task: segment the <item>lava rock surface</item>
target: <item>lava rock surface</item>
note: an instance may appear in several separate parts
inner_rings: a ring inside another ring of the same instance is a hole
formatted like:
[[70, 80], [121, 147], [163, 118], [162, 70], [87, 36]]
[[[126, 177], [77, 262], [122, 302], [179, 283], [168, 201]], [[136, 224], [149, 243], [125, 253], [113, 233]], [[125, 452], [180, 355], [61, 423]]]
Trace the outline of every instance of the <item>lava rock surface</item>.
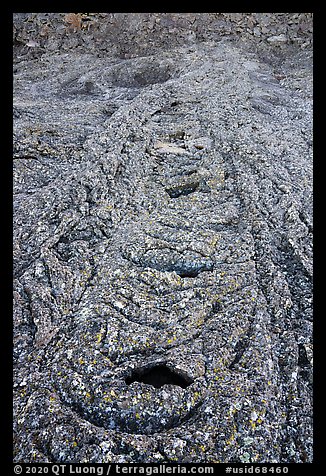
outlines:
[[15, 462], [198, 462], [312, 462], [312, 51], [270, 40], [268, 59], [249, 45], [224, 39], [200, 41], [133, 58], [66, 50], [16, 58], [14, 77], [14, 436]]

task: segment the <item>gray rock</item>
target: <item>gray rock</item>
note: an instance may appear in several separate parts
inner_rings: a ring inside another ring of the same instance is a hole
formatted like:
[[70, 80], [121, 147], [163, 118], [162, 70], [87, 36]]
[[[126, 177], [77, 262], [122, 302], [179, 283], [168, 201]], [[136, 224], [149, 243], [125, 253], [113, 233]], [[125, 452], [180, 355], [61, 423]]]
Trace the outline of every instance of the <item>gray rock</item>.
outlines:
[[267, 38], [267, 41], [275, 46], [280, 46], [286, 44], [288, 40], [285, 34], [281, 34], [279, 35], [275, 35]]
[[[64, 49], [34, 57], [16, 58], [14, 78], [14, 357], [15, 462], [134, 462], [312, 462], [312, 218], [312, 59], [310, 50], [300, 51], [289, 45], [275, 55], [263, 45], [255, 53], [249, 43], [226, 40], [200, 42], [200, 27], [195, 45], [173, 45], [163, 51], [127, 58], [100, 54], [89, 44], [89, 51]], [[175, 28], [180, 18], [160, 15]], [[134, 18], [135, 28], [141, 28], [142, 18]], [[231, 18], [234, 23], [246, 18], [240, 14]], [[283, 73], [282, 83], [274, 76]], [[151, 20], [151, 29], [160, 24]]]

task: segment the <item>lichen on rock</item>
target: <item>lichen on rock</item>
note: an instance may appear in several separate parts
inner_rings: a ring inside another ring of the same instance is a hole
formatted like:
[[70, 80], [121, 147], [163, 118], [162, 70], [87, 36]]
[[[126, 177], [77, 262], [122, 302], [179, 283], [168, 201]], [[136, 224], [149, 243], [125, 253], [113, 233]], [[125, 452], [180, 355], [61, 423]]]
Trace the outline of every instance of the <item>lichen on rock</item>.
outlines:
[[[134, 16], [124, 35], [136, 28], [141, 32], [132, 51], [132, 41], [124, 43], [109, 41], [124, 14], [80, 14], [64, 18], [64, 14], [33, 14], [41, 40], [30, 36], [28, 14], [15, 15], [16, 42], [14, 82], [14, 360], [15, 461], [64, 463], [145, 462], [196, 462], [288, 463], [312, 461], [312, 98], [310, 43], [303, 47], [300, 38], [310, 38], [308, 25], [298, 36], [298, 42], [283, 37], [293, 35], [310, 14], [257, 14], [145, 14]], [[145, 46], [146, 30], [162, 32], [152, 50]], [[168, 43], [163, 35], [181, 26], [179, 38]], [[61, 45], [56, 51], [49, 46], [51, 37]], [[288, 30], [280, 28], [288, 19], [293, 17]], [[194, 21], [197, 25], [196, 39], [191, 35]], [[52, 31], [50, 22], [64, 26]], [[253, 33], [240, 36], [249, 25]]]

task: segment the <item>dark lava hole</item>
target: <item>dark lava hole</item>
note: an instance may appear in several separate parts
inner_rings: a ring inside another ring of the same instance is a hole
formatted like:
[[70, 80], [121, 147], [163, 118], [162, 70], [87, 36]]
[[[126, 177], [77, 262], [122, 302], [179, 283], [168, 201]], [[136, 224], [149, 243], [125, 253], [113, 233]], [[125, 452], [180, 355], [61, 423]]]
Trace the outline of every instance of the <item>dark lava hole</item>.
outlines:
[[181, 185], [173, 187], [167, 188], [166, 191], [172, 199], [173, 198], [179, 198], [177, 197], [188, 195], [194, 192], [198, 189], [199, 185], [199, 181], [195, 181], [197, 182], [190, 183], [184, 184], [186, 185]]
[[185, 388], [193, 383], [193, 379], [187, 376], [184, 376], [169, 368], [164, 364], [160, 364], [153, 367], [144, 369], [135, 369], [125, 380], [126, 384], [129, 385], [134, 382], [138, 382], [148, 384], [154, 386], [155, 388], [159, 388], [166, 384], [174, 385]]
[[188, 277], [193, 278], [197, 277], [199, 274], [201, 270], [199, 269], [192, 269], [194, 270], [181, 271], [177, 271], [177, 274], [182, 278]]
[[212, 271], [213, 269], [213, 264], [209, 263], [205, 263], [205, 264], [189, 266], [175, 267], [172, 269], [182, 278], [186, 278], [186, 277], [190, 278], [194, 278], [198, 276], [201, 272], [206, 271]]

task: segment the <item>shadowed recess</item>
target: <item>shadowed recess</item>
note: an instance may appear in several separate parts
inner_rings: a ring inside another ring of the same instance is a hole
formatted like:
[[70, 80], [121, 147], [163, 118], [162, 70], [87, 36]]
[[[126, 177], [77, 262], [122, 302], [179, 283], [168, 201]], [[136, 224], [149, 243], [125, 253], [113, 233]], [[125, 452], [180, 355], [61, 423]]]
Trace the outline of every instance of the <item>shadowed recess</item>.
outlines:
[[149, 368], [141, 368], [133, 370], [130, 376], [126, 377], [125, 381], [127, 385], [137, 382], [148, 384], [154, 386], [155, 388], [159, 388], [166, 384], [175, 385], [183, 388], [187, 387], [193, 383], [193, 379], [188, 376], [182, 375], [174, 370], [169, 368], [164, 364], [159, 364]]
[[193, 278], [197, 277], [201, 272], [206, 271], [212, 271], [213, 269], [213, 264], [209, 261], [208, 261], [204, 263], [192, 263], [188, 264], [184, 263], [181, 265], [174, 266], [172, 270], [174, 271], [182, 278], [188, 277]]
[[199, 181], [195, 181], [195, 182], [185, 184], [172, 187], [166, 188], [166, 192], [168, 193], [171, 198], [179, 198], [177, 197], [188, 195], [194, 192], [198, 189], [199, 185]]

